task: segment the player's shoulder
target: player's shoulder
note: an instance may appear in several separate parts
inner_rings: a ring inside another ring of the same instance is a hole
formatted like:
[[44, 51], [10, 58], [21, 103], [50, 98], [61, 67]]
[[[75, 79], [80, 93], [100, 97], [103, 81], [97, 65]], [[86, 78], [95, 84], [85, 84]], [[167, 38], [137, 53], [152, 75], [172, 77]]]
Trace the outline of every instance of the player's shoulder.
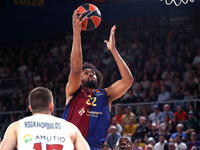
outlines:
[[12, 123], [8, 126], [8, 130], [17, 130], [19, 126], [19, 121], [17, 121]]

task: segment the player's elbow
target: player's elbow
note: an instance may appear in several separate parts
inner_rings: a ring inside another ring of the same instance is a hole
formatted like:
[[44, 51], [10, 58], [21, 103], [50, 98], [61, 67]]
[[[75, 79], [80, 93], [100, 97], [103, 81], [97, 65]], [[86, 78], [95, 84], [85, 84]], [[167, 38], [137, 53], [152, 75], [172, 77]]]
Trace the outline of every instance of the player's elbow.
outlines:
[[129, 79], [129, 83], [131, 87], [134, 82], [134, 79], [132, 75], [131, 75]]
[[134, 82], [134, 80], [133, 76], [128, 77], [130, 78], [126, 78], [126, 82], [125, 80], [127, 87], [131, 87]]

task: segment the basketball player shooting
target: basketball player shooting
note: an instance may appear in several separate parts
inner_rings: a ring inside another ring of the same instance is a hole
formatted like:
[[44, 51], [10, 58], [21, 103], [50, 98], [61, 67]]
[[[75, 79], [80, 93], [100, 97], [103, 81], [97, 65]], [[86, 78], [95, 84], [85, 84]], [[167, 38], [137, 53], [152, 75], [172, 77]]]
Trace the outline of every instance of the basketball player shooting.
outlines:
[[109, 41], [105, 40], [105, 43], [112, 54], [116, 62], [120, 72], [122, 78], [114, 83], [109, 87], [104, 89], [100, 89], [100, 85], [102, 82], [102, 76], [100, 72], [91, 64], [85, 63], [83, 64], [82, 48], [81, 43], [81, 36], [82, 24], [87, 18], [80, 19], [83, 15], [82, 13], [78, 19], [77, 17], [78, 9], [74, 11], [72, 19], [73, 27], [73, 40], [71, 56], [70, 60], [71, 68], [68, 82], [66, 86], [66, 107], [64, 111], [63, 118], [71, 122], [77, 126], [88, 143], [91, 149], [92, 150], [99, 150], [106, 138], [107, 133], [110, 123], [110, 117], [111, 103], [115, 100], [120, 97], [130, 88], [133, 83], [133, 77], [129, 69], [125, 63], [120, 56], [115, 46], [115, 33], [116, 25], [111, 28]]

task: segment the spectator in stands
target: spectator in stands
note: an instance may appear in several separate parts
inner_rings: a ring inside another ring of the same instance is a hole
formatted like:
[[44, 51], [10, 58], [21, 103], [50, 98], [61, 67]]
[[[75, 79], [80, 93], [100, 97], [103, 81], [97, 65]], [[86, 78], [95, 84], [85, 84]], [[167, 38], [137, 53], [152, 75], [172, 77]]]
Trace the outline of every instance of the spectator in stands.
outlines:
[[149, 98], [148, 98], [150, 102], [154, 102], [157, 101], [157, 96], [154, 90], [150, 90], [149, 93]]
[[139, 124], [137, 125], [135, 133], [133, 137], [134, 141], [136, 139], [140, 141], [138, 142], [145, 142], [147, 138], [147, 135], [149, 130], [146, 124], [146, 118], [142, 116], [139, 118]]
[[129, 124], [129, 118], [131, 115], [134, 119], [133, 121], [135, 125], [136, 123], [137, 125], [137, 122], [135, 114], [133, 112], [132, 113], [130, 109], [132, 108], [129, 106], [128, 105], [125, 109], [125, 113], [122, 117], [122, 125], [123, 127], [128, 124]]
[[117, 126], [116, 127], [117, 131], [121, 136], [123, 129], [121, 125], [117, 123], [117, 121], [116, 117], [112, 117], [111, 121], [111, 125]]
[[165, 127], [162, 127], [161, 129], [160, 127], [159, 134], [164, 134], [165, 135], [165, 139], [168, 141], [170, 140], [171, 134], [170, 133], [166, 131]]
[[2, 101], [0, 99], [0, 124], [4, 123], [6, 119], [6, 114], [1, 113], [1, 112], [5, 112], [5, 108]]
[[174, 68], [176, 70], [179, 72], [183, 73], [185, 70], [185, 66], [183, 61], [181, 57], [179, 57], [176, 62]]
[[166, 77], [164, 81], [165, 85], [170, 87], [168, 87], [169, 89], [169, 91], [167, 90], [169, 92], [170, 92], [171, 95], [172, 89], [174, 86], [173, 80], [174, 78], [174, 73], [172, 73], [172, 75], [168, 72], [166, 75]]
[[165, 135], [164, 134], [160, 134], [159, 137], [159, 142], [156, 143], [154, 147], [154, 150], [168, 150], [168, 143], [165, 138]]
[[182, 135], [181, 134], [177, 134], [175, 138], [176, 143], [175, 144], [176, 150], [186, 150], [187, 149], [187, 145], [183, 142], [182, 141]]
[[183, 122], [184, 128], [183, 130], [187, 133], [186, 134], [190, 135], [189, 134], [193, 131], [195, 131], [197, 134], [199, 130], [199, 122], [194, 116], [194, 114], [191, 110], [188, 114], [188, 119]]
[[[166, 91], [169, 92], [169, 95], [171, 91], [171, 87], [167, 84], [164, 82], [166, 82], [165, 79], [162, 78], [160, 81], [161, 85], [161, 87], [164, 86]], [[162, 89], [160, 87], [159, 92], [160, 94]]]
[[153, 137], [149, 137], [146, 141], [146, 144], [143, 149], [145, 150], [145, 147], [147, 149], [150, 144], [152, 147], [153, 148], [156, 143], [157, 143]]
[[182, 106], [180, 105], [177, 106], [177, 111], [174, 113], [177, 117], [179, 122], [182, 123], [184, 122], [182, 121], [185, 121], [187, 117], [187, 113], [184, 111]]
[[156, 143], [157, 143], [159, 138], [159, 134], [158, 129], [156, 123], [152, 123], [151, 129], [148, 133], [147, 138], [148, 136], [147, 142], [149, 138], [153, 138]]
[[[171, 96], [173, 96], [176, 92], [177, 89], [176, 88], [177, 86], [181, 86], [181, 80], [179, 76], [179, 72], [178, 71], [174, 72], [176, 73], [174, 80], [174, 85], [171, 90]], [[177, 74], [178, 72], [178, 76]], [[175, 97], [176, 99], [176, 96]]]
[[149, 143], [146, 147], [146, 150], [153, 150], [153, 146], [150, 144]]
[[122, 106], [117, 106], [117, 112], [115, 116], [116, 120], [117, 118], [117, 123], [120, 124], [122, 124], [122, 116], [124, 115]]
[[166, 130], [166, 132], [169, 132], [170, 126], [169, 121], [169, 117], [166, 113], [164, 116], [164, 122], [159, 125], [159, 131], [160, 129], [160, 128], [164, 127]]
[[158, 74], [153, 74], [153, 82], [151, 83], [154, 83], [156, 88], [160, 88], [161, 84], [159, 79], [157, 75]]
[[123, 135], [130, 137], [132, 137], [134, 134], [137, 126], [138, 125], [134, 124], [134, 118], [135, 117], [131, 116], [129, 118], [129, 124], [128, 124], [124, 126]]
[[[194, 95], [193, 97], [191, 89], [188, 88], [186, 91], [186, 95], [184, 96], [183, 100], [193, 100], [194, 99]], [[190, 103], [191, 102], [185, 102], [185, 103], [184, 107], [187, 108], [189, 107]]]
[[193, 150], [197, 150], [199, 149], [195, 146], [194, 146], [190, 149]]
[[[150, 102], [150, 100], [148, 96], [148, 91], [147, 90], [143, 90], [141, 95], [140, 98], [140, 102]], [[148, 116], [149, 116], [149, 115], [148, 114]]]
[[140, 140], [135, 140], [133, 144], [135, 144], [133, 146], [133, 150], [143, 150], [143, 148], [141, 147], [139, 147], [140, 142], [138, 141]]
[[190, 141], [187, 145], [187, 149], [190, 150], [191, 150], [193, 146], [195, 146], [199, 149], [198, 150], [200, 149], [200, 141], [198, 140], [197, 139], [197, 135], [195, 131], [193, 131], [192, 133], [191, 131], [190, 137]]
[[180, 122], [177, 126], [177, 132], [173, 133], [170, 138], [171, 139], [175, 142], [176, 135], [179, 134], [182, 136], [182, 141], [185, 142], [187, 141], [187, 135], [184, 131], [183, 133], [183, 124], [180, 124]]
[[144, 89], [145, 90], [149, 89], [150, 83], [149, 78], [148, 80], [148, 75], [146, 74], [143, 75], [143, 81], [142, 79], [141, 83]]
[[160, 113], [158, 105], [153, 105], [153, 110], [155, 112], [153, 112], [149, 115], [149, 119], [152, 120], [152, 123], [156, 123], [156, 125], [159, 118]]
[[123, 99], [122, 103], [136, 103], [137, 102], [137, 98], [134, 96], [132, 88], [131, 88], [124, 94], [124, 98], [123, 96], [124, 100]]
[[170, 130], [169, 131], [171, 134], [176, 132], [176, 128], [179, 122], [178, 123], [178, 119], [176, 115], [174, 113], [170, 121], [169, 122], [170, 126]]
[[167, 150], [176, 150], [175, 143], [173, 142], [169, 142], [169, 149]]
[[170, 94], [167, 90], [166, 92], [166, 89], [164, 85], [162, 86], [161, 87], [161, 92], [158, 96], [158, 102], [162, 102], [167, 101], [170, 99]]
[[146, 119], [146, 124], [150, 132], [152, 125], [152, 120], [148, 119]]
[[136, 98], [137, 96], [137, 102], [143, 102], [143, 100], [142, 95], [144, 90], [141, 84], [139, 84], [137, 89], [136, 89], [134, 94], [135, 96]]
[[[188, 107], [188, 111], [187, 111], [188, 113], [187, 113], [187, 116], [190, 111], [192, 111], [194, 113], [194, 117], [197, 118], [198, 121], [198, 114], [197, 114], [197, 111], [195, 110], [194, 105], [192, 104], [189, 105], [189, 107]], [[197, 106], [198, 106], [198, 105]], [[198, 108], [198, 107], [197, 108]]]
[[111, 125], [109, 129], [110, 130], [110, 134], [108, 135], [107, 142], [110, 148], [112, 149], [120, 138], [121, 138], [121, 136], [117, 131], [117, 130], [116, 126], [112, 125]]
[[133, 70], [134, 74], [134, 77], [140, 82], [142, 78], [142, 73], [140, 72], [138, 67], [134, 67], [134, 72]]
[[187, 92], [189, 88], [188, 82], [186, 80], [182, 80], [181, 83], [181, 88], [182, 86], [181, 90], [181, 94], [182, 92], [184, 94], [184, 98], [187, 94]]
[[193, 63], [194, 67], [196, 64], [200, 62], [200, 49], [198, 49], [197, 52], [196, 56], [194, 57], [192, 65]]
[[18, 108], [17, 106], [17, 110], [28, 110], [28, 105], [27, 107], [26, 102], [24, 98], [20, 98]]
[[147, 107], [143, 107], [141, 110], [141, 116], [143, 116], [147, 119], [145, 120], [149, 120], [149, 115]]
[[171, 119], [173, 115], [173, 113], [170, 109], [170, 106], [167, 104], [165, 104], [164, 107], [164, 111], [160, 113], [158, 123], [156, 124], [160, 125], [159, 124], [164, 122], [164, 116], [166, 113], [169, 117], [169, 119]]
[[101, 150], [111, 150], [108, 144], [106, 143], [105, 143], [101, 146]]
[[[183, 100], [184, 96], [181, 91], [181, 86], [177, 85], [176, 87], [175, 85], [175, 91], [172, 95], [170, 100], [172, 101], [176, 100], [175, 101], [179, 100]], [[175, 110], [176, 110], [178, 104], [179, 105], [184, 106], [184, 102], [174, 102], [172, 106], [173, 106], [172, 109]]]

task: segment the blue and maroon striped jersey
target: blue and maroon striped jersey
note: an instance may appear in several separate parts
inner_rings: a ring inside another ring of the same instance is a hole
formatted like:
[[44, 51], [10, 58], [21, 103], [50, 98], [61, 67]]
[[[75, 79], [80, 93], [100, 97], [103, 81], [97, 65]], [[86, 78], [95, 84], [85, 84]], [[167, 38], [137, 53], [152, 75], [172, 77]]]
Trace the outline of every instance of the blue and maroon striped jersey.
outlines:
[[86, 89], [82, 86], [81, 86], [74, 95], [74, 96], [69, 102], [66, 107], [64, 111], [63, 118], [68, 121], [72, 123], [78, 127], [84, 137], [87, 141], [90, 146], [91, 150], [98, 150], [106, 139], [106, 137], [110, 123], [110, 113], [107, 100], [107, 96], [105, 90], [103, 89], [95, 89], [93, 93], [91, 93]]

